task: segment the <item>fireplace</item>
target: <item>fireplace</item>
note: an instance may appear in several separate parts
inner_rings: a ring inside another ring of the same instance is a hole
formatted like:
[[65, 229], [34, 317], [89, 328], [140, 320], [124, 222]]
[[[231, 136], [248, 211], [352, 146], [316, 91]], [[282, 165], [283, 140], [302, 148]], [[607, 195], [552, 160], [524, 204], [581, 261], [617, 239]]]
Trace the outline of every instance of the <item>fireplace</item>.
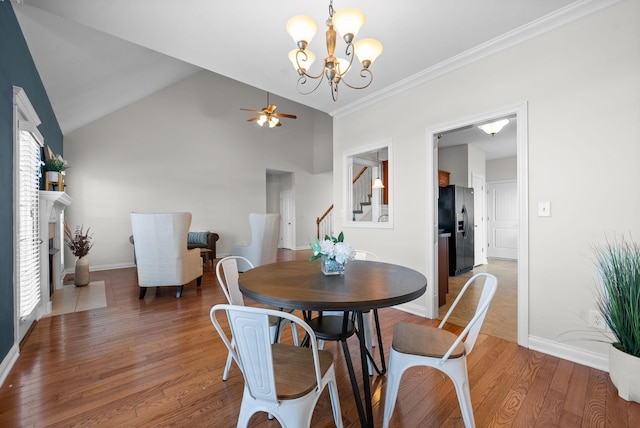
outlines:
[[51, 313], [51, 296], [55, 290], [62, 288], [62, 284], [64, 269], [64, 209], [71, 204], [72, 200], [65, 192], [49, 191], [40, 191], [40, 204], [39, 208], [40, 236], [43, 242], [41, 246], [40, 257], [40, 268], [41, 294], [43, 302], [42, 308], [43, 314]]

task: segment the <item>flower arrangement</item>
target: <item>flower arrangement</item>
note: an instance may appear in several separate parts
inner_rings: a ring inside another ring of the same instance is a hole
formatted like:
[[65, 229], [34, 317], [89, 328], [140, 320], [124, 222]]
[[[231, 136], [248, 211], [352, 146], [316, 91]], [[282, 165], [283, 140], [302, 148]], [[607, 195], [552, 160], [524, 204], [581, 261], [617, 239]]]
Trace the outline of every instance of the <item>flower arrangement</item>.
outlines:
[[86, 233], [83, 232], [83, 226], [76, 226], [75, 232], [76, 233], [72, 235], [71, 231], [65, 222], [64, 229], [65, 229], [66, 243], [67, 245], [75, 256], [81, 258], [88, 254], [93, 245], [92, 241], [93, 239], [93, 235], [89, 233], [90, 228], [87, 229]]
[[68, 168], [68, 164], [66, 160], [65, 160], [59, 155], [55, 155], [45, 161], [45, 167], [46, 171], [50, 171], [61, 172]]
[[337, 238], [333, 236], [325, 235], [324, 240], [320, 241], [317, 237], [310, 245], [314, 253], [310, 260], [315, 260], [324, 256], [330, 260], [334, 260], [342, 265], [354, 257], [354, 248], [348, 243], [344, 242], [344, 235], [341, 231]]

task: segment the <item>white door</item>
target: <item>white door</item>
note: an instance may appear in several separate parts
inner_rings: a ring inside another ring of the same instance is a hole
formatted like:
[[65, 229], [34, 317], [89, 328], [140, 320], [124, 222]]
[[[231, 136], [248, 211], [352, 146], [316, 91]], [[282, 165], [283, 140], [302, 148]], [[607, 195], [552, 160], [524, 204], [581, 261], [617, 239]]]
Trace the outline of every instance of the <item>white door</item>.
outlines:
[[474, 265], [482, 265], [487, 263], [486, 246], [486, 227], [485, 202], [486, 198], [485, 185], [485, 179], [483, 175], [472, 174], [472, 186], [474, 190]]
[[294, 225], [293, 202], [292, 192], [288, 191], [280, 192], [280, 206], [281, 222], [280, 243], [279, 248], [294, 249]]
[[487, 185], [488, 219], [488, 256], [490, 257], [517, 260], [518, 238], [519, 221], [518, 220], [518, 204], [517, 181], [510, 181], [489, 183]]

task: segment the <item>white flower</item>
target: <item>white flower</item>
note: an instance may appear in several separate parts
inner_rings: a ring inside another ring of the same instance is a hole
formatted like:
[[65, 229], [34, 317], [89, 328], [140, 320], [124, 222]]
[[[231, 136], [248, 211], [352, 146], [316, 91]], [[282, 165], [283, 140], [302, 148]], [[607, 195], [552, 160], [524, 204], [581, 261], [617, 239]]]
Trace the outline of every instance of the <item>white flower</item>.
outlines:
[[352, 247], [350, 244], [343, 242], [339, 242], [335, 244], [334, 249], [335, 259], [337, 262], [342, 264], [353, 258], [353, 254], [354, 252]]

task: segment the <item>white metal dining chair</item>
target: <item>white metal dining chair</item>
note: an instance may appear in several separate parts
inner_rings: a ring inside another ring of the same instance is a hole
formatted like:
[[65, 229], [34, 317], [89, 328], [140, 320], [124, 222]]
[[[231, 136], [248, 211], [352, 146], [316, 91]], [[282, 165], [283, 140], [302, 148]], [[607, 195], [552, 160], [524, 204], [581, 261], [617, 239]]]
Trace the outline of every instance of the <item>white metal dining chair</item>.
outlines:
[[[259, 411], [266, 412], [276, 418], [283, 428], [293, 428], [310, 427], [313, 411], [324, 388], [328, 386], [335, 424], [339, 428], [343, 427], [332, 353], [328, 351], [318, 350], [313, 330], [302, 320], [292, 314], [269, 309], [225, 304], [220, 304], [213, 307], [210, 312], [211, 321], [233, 358], [241, 369], [244, 379], [244, 389], [237, 427], [242, 428], [247, 427], [252, 415]], [[278, 343], [272, 344], [269, 318], [282, 318], [304, 329], [310, 338], [310, 347], [301, 347]], [[233, 340], [228, 336], [219, 323], [218, 318], [220, 312], [226, 312]]]
[[[495, 294], [498, 282], [495, 276], [485, 273], [478, 273], [468, 280], [437, 328], [409, 323], [399, 323], [395, 325], [390, 354], [384, 413], [383, 428], [388, 428], [397, 398], [400, 381], [405, 370], [415, 366], [426, 366], [435, 368], [443, 372], [453, 381], [465, 426], [471, 428], [475, 426], [468, 379], [466, 357], [472, 350], [492, 299]], [[458, 336], [442, 328], [467, 289], [473, 284], [479, 284], [484, 277], [484, 282], [474, 315], [462, 332]]]
[[[220, 260], [216, 266], [216, 276], [228, 303], [233, 305], [244, 306], [244, 301], [243, 296], [239, 288], [239, 279], [238, 262], [241, 262], [250, 269], [254, 268], [253, 264], [247, 259], [241, 256], [229, 256]], [[278, 342], [283, 328], [288, 322], [279, 318], [274, 317], [270, 319], [270, 325], [272, 342]], [[232, 356], [229, 352], [223, 375], [223, 381], [227, 380], [232, 361]], [[291, 323], [292, 333], [294, 344], [298, 346], [298, 333], [295, 324]]]

